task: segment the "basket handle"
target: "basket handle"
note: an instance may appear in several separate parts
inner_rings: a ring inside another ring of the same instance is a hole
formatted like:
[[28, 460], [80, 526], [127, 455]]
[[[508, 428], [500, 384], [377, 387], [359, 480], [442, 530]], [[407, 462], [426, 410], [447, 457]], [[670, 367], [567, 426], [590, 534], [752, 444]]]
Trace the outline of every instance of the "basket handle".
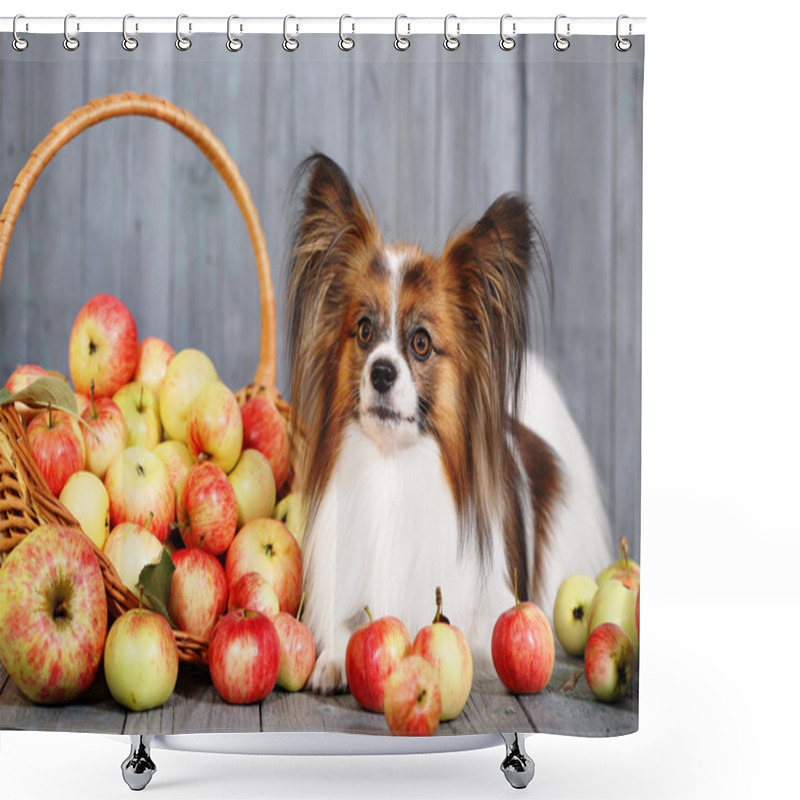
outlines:
[[41, 172], [57, 152], [85, 129], [110, 118], [132, 115], [151, 117], [167, 123], [193, 141], [215, 168], [233, 195], [244, 218], [254, 251], [259, 278], [261, 323], [259, 363], [255, 373], [255, 383], [274, 393], [276, 381], [276, 324], [274, 292], [265, 237], [258, 214], [247, 186], [236, 165], [220, 140], [202, 123], [186, 110], [176, 106], [166, 99], [147, 94], [127, 92], [96, 99], [75, 110], [53, 127], [49, 134], [34, 150], [18, 175], [0, 216], [0, 280], [10, 239], [21, 208]]

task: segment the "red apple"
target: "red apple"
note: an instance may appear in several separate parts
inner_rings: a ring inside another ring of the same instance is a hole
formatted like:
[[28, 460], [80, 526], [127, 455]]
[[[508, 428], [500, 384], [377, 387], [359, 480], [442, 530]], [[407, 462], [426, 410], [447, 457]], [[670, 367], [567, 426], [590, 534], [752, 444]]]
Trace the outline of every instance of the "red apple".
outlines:
[[313, 637], [309, 629], [295, 617], [284, 612], [280, 612], [274, 619], [274, 623], [280, 642], [280, 663], [277, 681], [278, 686], [288, 691], [295, 692], [301, 690], [305, 685], [313, 669], [315, 662], [315, 649]]
[[603, 702], [616, 702], [626, 695], [633, 681], [634, 648], [630, 638], [624, 630], [614, 623], [603, 623], [592, 631], [587, 642], [584, 657], [586, 679], [594, 695]]
[[373, 621], [367, 606], [368, 622], [361, 625], [353, 632], [348, 642], [345, 659], [345, 666], [347, 681], [351, 692], [359, 704], [366, 709], [381, 713], [384, 709], [384, 696], [386, 681], [395, 668], [411, 651], [411, 643], [409, 635], [403, 623], [395, 617], [387, 616]]
[[44, 478], [54, 495], [58, 497], [69, 477], [76, 472], [84, 469], [86, 462], [86, 448], [84, 438], [77, 420], [64, 411], [47, 409], [39, 412], [27, 426], [27, 435], [30, 451]]
[[280, 413], [272, 401], [261, 394], [246, 400], [241, 409], [243, 428], [243, 449], [253, 448], [259, 450], [268, 460], [272, 469], [276, 487], [281, 488], [285, 483], [290, 472], [289, 444], [285, 425]]
[[127, 611], [113, 623], [106, 640], [104, 656], [104, 673], [109, 690], [116, 701], [130, 710], [140, 712], [161, 706], [170, 698], [177, 682], [179, 663], [179, 653], [174, 635], [165, 618], [155, 612], [140, 608]]
[[244, 608], [257, 611], [274, 620], [280, 611], [279, 602], [274, 590], [271, 585], [264, 576], [256, 572], [250, 572], [241, 576], [234, 584], [229, 587], [228, 611]]
[[171, 524], [175, 517], [175, 496], [165, 467], [158, 457], [144, 447], [132, 447], [126, 449], [113, 460], [106, 475], [105, 482], [109, 497], [112, 528], [126, 520], [147, 528], [163, 543], [168, 537]]
[[388, 726], [393, 735], [421, 736], [432, 735], [438, 727], [442, 712], [442, 700], [434, 668], [421, 656], [412, 654], [401, 661], [390, 674], [385, 684], [384, 712]]
[[170, 482], [176, 493], [176, 504], [178, 499], [178, 494], [184, 480], [195, 463], [194, 459], [185, 444], [176, 440], [167, 440], [158, 444], [153, 451], [166, 467]]
[[204, 639], [208, 639], [217, 621], [225, 612], [228, 599], [228, 589], [224, 569], [217, 558], [198, 548], [186, 548], [175, 551], [172, 558], [175, 569], [170, 589], [168, 607], [169, 614], [177, 628]]
[[635, 621], [637, 636], [637, 641], [640, 637], [640, 624], [639, 620], [640, 616], [640, 588], [637, 592], [635, 610]]
[[86, 410], [91, 404], [90, 397], [81, 393], [75, 392], [74, 393], [77, 409], [77, 413], [82, 419]]
[[138, 357], [138, 336], [135, 321], [129, 310], [119, 299], [107, 294], [100, 294], [93, 297], [83, 306], [74, 322], [69, 343], [69, 364], [71, 377], [76, 391], [89, 395], [91, 380], [95, 381], [95, 394], [99, 397], [111, 396], [121, 387], [132, 380]]
[[271, 692], [276, 682], [280, 663], [280, 642], [274, 625], [271, 620], [259, 612], [241, 609], [223, 616], [213, 630], [209, 644], [209, 669], [213, 685], [222, 698], [228, 703], [243, 704], [260, 702]]
[[500, 680], [511, 691], [518, 694], [532, 694], [540, 692], [548, 683], [552, 674], [555, 660], [555, 645], [553, 633], [549, 622], [543, 611], [533, 602], [520, 603], [517, 595], [515, 574], [515, 605], [501, 614], [494, 626], [491, 646], [493, 664]]
[[279, 600], [280, 610], [295, 616], [298, 610], [302, 588], [302, 555], [297, 542], [283, 523], [273, 519], [256, 519], [245, 525], [234, 538], [226, 557], [226, 570], [229, 586], [233, 586], [244, 574], [254, 571], [260, 573], [271, 584]]
[[436, 592], [437, 611], [432, 624], [421, 629], [416, 636], [412, 645], [412, 653], [423, 657], [432, 666], [441, 696], [441, 721], [454, 720], [462, 711], [468, 699], [471, 690], [473, 674], [473, 661], [471, 652], [465, 636], [458, 628], [450, 624], [441, 614], [442, 603], [441, 592], [438, 586]]
[[7, 557], [0, 570], [0, 659], [17, 687], [33, 702], [46, 704], [70, 702], [90, 687], [101, 662], [107, 627], [107, 613], [105, 587], [101, 571], [88, 538], [80, 530], [44, 524], [28, 534]]
[[[4, 387], [13, 394], [26, 388], [37, 379], [48, 376], [49, 373], [42, 366], [31, 364], [18, 366], [10, 375]], [[20, 402], [15, 402], [15, 408], [22, 418], [23, 425], [27, 426], [36, 414], [38, 410], [29, 408], [28, 406]]]
[[237, 515], [236, 500], [233, 489], [227, 476], [218, 466], [210, 462], [202, 462], [191, 468], [179, 493], [178, 508], [178, 522], [182, 538], [187, 547], [200, 547], [214, 555], [223, 554], [228, 548], [235, 537]]
[[82, 418], [86, 424], [83, 431], [86, 448], [86, 468], [100, 479], [104, 478], [113, 459], [125, 449], [127, 432], [125, 419], [120, 409], [114, 401], [107, 397], [95, 398], [93, 392], [88, 406], [82, 413]]
[[139, 342], [137, 364], [133, 380], [146, 386], [158, 397], [161, 384], [166, 374], [167, 368], [174, 355], [174, 349], [165, 341], [156, 337], [148, 337]]

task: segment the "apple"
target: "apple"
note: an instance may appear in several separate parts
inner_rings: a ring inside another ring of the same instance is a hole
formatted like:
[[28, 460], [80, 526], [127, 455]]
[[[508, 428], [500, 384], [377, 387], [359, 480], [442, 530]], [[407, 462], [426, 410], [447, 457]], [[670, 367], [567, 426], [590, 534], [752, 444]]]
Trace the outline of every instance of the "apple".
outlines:
[[228, 549], [236, 533], [236, 521], [237, 517], [236, 500], [231, 482], [222, 470], [210, 461], [195, 464], [189, 472], [179, 492], [178, 503], [178, 524], [182, 538], [187, 547], [200, 547], [214, 555], [222, 554]]
[[153, 451], [166, 467], [171, 485], [175, 491], [177, 505], [178, 492], [179, 488], [196, 462], [184, 443], [176, 440], [168, 440], [158, 444]]
[[[5, 388], [13, 394], [14, 394], [26, 388], [37, 379], [48, 376], [49, 373], [43, 367], [34, 364], [20, 365], [12, 372], [5, 384]], [[32, 409], [23, 403], [15, 402], [15, 408], [21, 417], [24, 427], [30, 422], [37, 413], [37, 409]]]
[[640, 582], [640, 568], [638, 564], [629, 557], [627, 541], [625, 537], [621, 537], [620, 544], [619, 559], [607, 567], [599, 573], [596, 579], [598, 586], [613, 578], [628, 578], [638, 586]]
[[268, 517], [272, 514], [275, 503], [275, 483], [268, 460], [256, 449], [248, 449], [243, 451], [236, 465], [229, 475], [236, 499], [237, 513], [237, 527], [241, 527], [252, 520], [258, 518]]
[[491, 646], [493, 664], [500, 680], [512, 692], [518, 694], [536, 694], [546, 687], [553, 672], [555, 657], [555, 644], [552, 629], [544, 612], [533, 602], [520, 602], [518, 598], [516, 569], [514, 578], [515, 590], [515, 605], [500, 615], [495, 624], [492, 635]]
[[271, 692], [276, 682], [280, 663], [280, 642], [274, 625], [270, 619], [259, 612], [246, 609], [240, 609], [223, 616], [212, 632], [208, 650], [209, 669], [213, 685], [222, 698], [228, 703], [241, 704], [260, 702]]
[[276, 506], [272, 514], [273, 517], [285, 523], [287, 527], [295, 537], [302, 550], [307, 519], [307, 505], [301, 492], [290, 492]]
[[48, 409], [37, 413], [29, 424], [26, 433], [31, 454], [53, 494], [59, 496], [68, 478], [76, 472], [84, 469], [86, 464], [86, 448], [84, 438], [77, 420], [65, 411]]
[[638, 656], [638, 636], [636, 632], [635, 615], [635, 607], [637, 588], [635, 584], [628, 579], [621, 580], [612, 578], [600, 585], [589, 610], [589, 630], [590, 634], [595, 628], [604, 623], [609, 622], [615, 623], [623, 629], [629, 637], [633, 645], [634, 654]]
[[168, 365], [159, 393], [159, 408], [164, 431], [169, 438], [185, 442], [187, 419], [190, 407], [197, 395], [204, 386], [219, 379], [216, 370], [210, 359], [201, 351], [190, 348], [176, 353]]
[[280, 612], [279, 602], [274, 590], [271, 585], [264, 576], [257, 572], [244, 573], [233, 585], [229, 586], [228, 611], [244, 608], [261, 612], [266, 616], [273, 620]]
[[245, 525], [235, 536], [226, 556], [226, 570], [229, 586], [233, 585], [245, 574], [252, 571], [260, 573], [272, 586], [278, 598], [280, 610], [295, 616], [299, 608], [302, 586], [302, 555], [295, 539], [283, 523], [272, 519], [256, 519]]
[[111, 462], [126, 447], [127, 431], [125, 417], [117, 404], [110, 398], [96, 398], [92, 389], [88, 404], [81, 413], [81, 417], [85, 423], [83, 434], [86, 447], [86, 469], [95, 474], [98, 478], [103, 479]]
[[471, 651], [463, 633], [442, 615], [442, 599], [441, 590], [437, 586], [436, 593], [437, 610], [432, 624], [421, 629], [417, 634], [412, 644], [411, 653], [423, 657], [433, 669], [435, 678], [441, 697], [441, 721], [456, 719], [466, 704], [471, 690], [473, 674], [473, 661]]
[[44, 704], [68, 703], [91, 686], [101, 661], [107, 626], [106, 592], [102, 574], [89, 540], [79, 530], [53, 525], [43, 525], [31, 532], [10, 552], [0, 569], [0, 659], [19, 690], [34, 702]]
[[637, 590], [635, 610], [635, 622], [636, 626], [637, 640], [639, 639], [640, 635], [640, 590]]
[[616, 702], [626, 695], [632, 683], [634, 668], [634, 647], [627, 633], [615, 623], [606, 622], [599, 625], [589, 635], [584, 655], [586, 679], [593, 694], [602, 702]]
[[165, 341], [156, 337], [147, 337], [140, 342], [138, 347], [137, 362], [133, 380], [146, 386], [158, 397], [161, 384], [166, 374], [167, 368], [174, 355], [174, 349]]
[[113, 460], [106, 475], [105, 484], [109, 495], [112, 527], [124, 522], [134, 522], [141, 526], [149, 525], [149, 530], [163, 543], [168, 537], [171, 524], [175, 517], [175, 494], [170, 483], [167, 471], [160, 459], [144, 447], [139, 446], [126, 449]]
[[101, 551], [110, 532], [110, 515], [108, 494], [102, 481], [93, 473], [86, 471], [79, 471], [70, 476], [59, 496], [59, 502], [69, 510], [79, 523], [84, 532]]
[[103, 550], [123, 583], [136, 596], [140, 598], [139, 579], [142, 568], [149, 564], [155, 564], [160, 561], [163, 545], [161, 541], [149, 531], [135, 523], [122, 523], [113, 528], [104, 546]]
[[192, 455], [199, 460], [209, 460], [228, 473], [234, 468], [242, 452], [243, 431], [240, 408], [232, 391], [220, 381], [214, 381], [201, 388], [190, 407], [187, 419], [186, 432], [186, 442]]
[[419, 655], [412, 654], [401, 660], [386, 680], [384, 700], [384, 713], [389, 728], [393, 735], [423, 736], [432, 735], [438, 727], [440, 719], [444, 718], [442, 710], [443, 703], [436, 675], [436, 671], [426, 659]]
[[91, 403], [90, 397], [81, 393], [75, 392], [74, 393], [77, 409], [77, 415], [83, 419], [86, 409], [90, 407]]
[[280, 641], [280, 662], [277, 683], [283, 689], [293, 692], [301, 690], [305, 685], [314, 667], [316, 654], [313, 637], [310, 631], [299, 619], [301, 609], [296, 617], [284, 612], [277, 613], [273, 621]]
[[81, 309], [73, 325], [69, 343], [69, 369], [76, 392], [89, 395], [92, 379], [95, 384], [95, 394], [99, 397], [111, 396], [125, 384], [131, 381], [135, 370], [138, 354], [138, 334], [133, 316], [124, 304], [117, 298], [106, 294], [100, 294], [91, 298]]
[[176, 551], [172, 557], [175, 570], [170, 588], [168, 606], [169, 615], [177, 628], [204, 639], [208, 640], [219, 617], [225, 613], [228, 600], [228, 589], [224, 569], [217, 558], [198, 548], [184, 548]]
[[243, 448], [256, 448], [267, 458], [272, 469], [276, 485], [280, 489], [286, 482], [290, 469], [290, 460], [289, 443], [284, 421], [274, 403], [266, 396], [258, 395], [249, 399], [242, 405], [241, 412], [243, 427]]
[[173, 693], [178, 677], [179, 657], [177, 645], [172, 630], [164, 617], [150, 610], [139, 608], [127, 611], [114, 622], [107, 636], [104, 654], [104, 673], [109, 690], [116, 701], [129, 710], [141, 712], [163, 705]]
[[347, 681], [351, 692], [358, 703], [366, 709], [380, 713], [384, 711], [384, 696], [386, 681], [395, 668], [411, 651], [411, 640], [405, 627], [400, 620], [392, 616], [386, 616], [373, 621], [369, 607], [364, 607], [370, 621], [361, 625], [351, 634], [346, 648], [345, 665]]
[[582, 656], [589, 633], [588, 624], [590, 607], [598, 586], [594, 579], [585, 574], [575, 574], [566, 578], [559, 587], [554, 604], [553, 619], [555, 634], [565, 651], [572, 656]]
[[153, 391], [141, 383], [131, 382], [120, 388], [114, 395], [113, 399], [120, 409], [124, 417], [127, 431], [126, 447], [141, 446], [152, 450], [162, 439], [162, 428], [157, 398]]

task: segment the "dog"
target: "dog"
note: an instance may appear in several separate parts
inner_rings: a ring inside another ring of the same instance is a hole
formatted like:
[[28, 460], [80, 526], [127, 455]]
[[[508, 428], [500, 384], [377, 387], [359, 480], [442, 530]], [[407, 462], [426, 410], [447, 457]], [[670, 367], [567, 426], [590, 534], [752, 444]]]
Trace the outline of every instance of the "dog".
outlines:
[[441, 586], [446, 617], [466, 634], [478, 673], [490, 670], [493, 622], [516, 601], [535, 600], [550, 617], [558, 584], [572, 572], [595, 574], [613, 560], [609, 524], [589, 452], [552, 376], [531, 346], [532, 309], [547, 302], [551, 271], [546, 245], [525, 200], [516, 194], [501, 195], [474, 226], [452, 235], [437, 258], [413, 244], [384, 244], [369, 206], [362, 203], [343, 170], [326, 155], [314, 154], [298, 166], [295, 187], [304, 194], [289, 251], [288, 324], [294, 428], [303, 431], [303, 443], [295, 451], [295, 487], [301, 491], [307, 517], [304, 545], [305, 622], [316, 640], [317, 661], [309, 683], [313, 692], [332, 693], [346, 690], [345, 653], [350, 634], [367, 619], [364, 608], [403, 620], [411, 636], [434, 619], [434, 587]]

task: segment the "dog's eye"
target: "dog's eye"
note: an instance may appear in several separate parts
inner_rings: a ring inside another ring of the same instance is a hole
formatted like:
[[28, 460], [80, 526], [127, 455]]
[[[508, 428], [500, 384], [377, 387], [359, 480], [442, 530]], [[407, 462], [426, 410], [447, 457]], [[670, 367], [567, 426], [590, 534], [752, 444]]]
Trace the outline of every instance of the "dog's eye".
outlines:
[[364, 317], [358, 324], [358, 330], [357, 334], [359, 343], [362, 347], [368, 346], [373, 337], [373, 329], [371, 321]]
[[418, 329], [413, 335], [412, 346], [414, 354], [418, 360], [426, 360], [430, 354], [432, 345], [430, 336], [426, 330], [422, 329]]

